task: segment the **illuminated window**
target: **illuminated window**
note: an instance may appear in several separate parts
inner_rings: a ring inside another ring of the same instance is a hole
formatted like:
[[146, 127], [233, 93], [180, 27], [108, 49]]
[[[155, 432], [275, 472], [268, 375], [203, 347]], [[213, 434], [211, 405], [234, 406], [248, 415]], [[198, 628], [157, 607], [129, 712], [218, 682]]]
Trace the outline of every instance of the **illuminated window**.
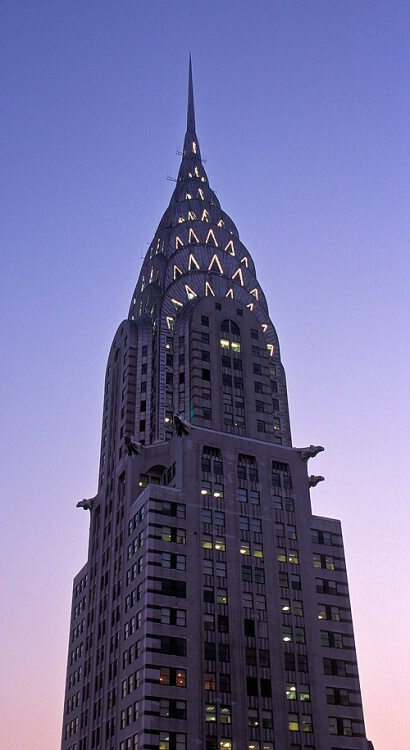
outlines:
[[297, 692], [295, 683], [291, 682], [287, 682], [286, 685], [286, 696], [288, 700], [296, 700], [297, 698]]
[[282, 640], [286, 642], [291, 642], [292, 640], [292, 630], [291, 626], [283, 625], [282, 628]]
[[283, 547], [278, 547], [277, 550], [277, 560], [280, 562], [286, 562], [287, 560], [286, 553], [286, 549]]
[[231, 347], [234, 352], [239, 353], [241, 350], [241, 345], [239, 342], [233, 341], [231, 343]]
[[298, 552], [295, 550], [290, 550], [289, 553], [289, 562], [293, 564], [299, 564], [298, 556]]
[[239, 277], [240, 284], [243, 286], [244, 284], [242, 271], [239, 267], [236, 272], [233, 274], [232, 279], [233, 280], [237, 277]]
[[220, 262], [216, 254], [212, 257], [212, 258], [210, 263], [208, 267], [208, 271], [219, 272], [222, 276], [224, 272]]
[[232, 298], [233, 300], [234, 296], [234, 292], [232, 288], [230, 289], [229, 289], [225, 296], [228, 297]]
[[187, 285], [185, 285], [185, 289], [187, 294], [188, 299], [191, 300], [196, 297], [197, 297], [197, 294]]
[[246, 542], [242, 542], [240, 546], [240, 554], [246, 556], [250, 556], [250, 544]]
[[298, 714], [295, 714], [292, 713], [288, 714], [288, 727], [290, 731], [295, 731], [295, 732], [299, 731], [299, 727]]
[[229, 347], [230, 343], [228, 339], [225, 339], [221, 338], [220, 341], [220, 345], [222, 349], [229, 349]]
[[195, 256], [191, 253], [189, 256], [188, 266], [188, 270], [190, 271], [195, 270], [200, 270], [200, 267], [198, 263], [195, 258]]
[[224, 249], [224, 251], [229, 253], [234, 256], [235, 256], [235, 252], [234, 245], [232, 240], [230, 240]]
[[205, 672], [205, 690], [215, 690], [216, 688], [216, 680], [215, 673]]
[[256, 298], [258, 301], [259, 297], [258, 294], [258, 290], [259, 289], [255, 288], [254, 289], [250, 291], [250, 294]]
[[188, 214], [188, 220], [196, 220], [196, 214], [191, 211], [189, 211]]
[[173, 298], [172, 297], [171, 301], [176, 310], [178, 310], [183, 307], [183, 303], [182, 303], [177, 300]]
[[188, 243], [191, 244], [195, 241], [198, 245], [199, 244], [199, 240], [194, 231], [191, 227], [189, 230], [188, 241]]
[[215, 237], [214, 233], [212, 229], [210, 229], [207, 235], [206, 239], [205, 244], [210, 244], [210, 239], [212, 239], [213, 243], [216, 246], [214, 247], [218, 247], [218, 244]]
[[220, 708], [220, 716], [219, 714], [220, 723], [225, 724], [230, 724], [231, 722], [231, 710], [230, 706], [225, 705], [221, 705]]
[[215, 296], [215, 294], [212, 288], [209, 283], [210, 282], [205, 282], [205, 292], [206, 296], [210, 295]]
[[300, 685], [299, 688], [299, 700], [303, 702], [310, 702], [310, 690], [308, 685]]
[[210, 217], [208, 212], [205, 208], [204, 210], [201, 217], [201, 221], [209, 222], [210, 221]]
[[[206, 704], [205, 712], [205, 716], [206, 722], [216, 722], [216, 705], [214, 704]], [[205, 688], [208, 689], [214, 689], [212, 688]]]
[[256, 709], [248, 709], [248, 726], [251, 727], [258, 727], [259, 725], [259, 721], [258, 710]]

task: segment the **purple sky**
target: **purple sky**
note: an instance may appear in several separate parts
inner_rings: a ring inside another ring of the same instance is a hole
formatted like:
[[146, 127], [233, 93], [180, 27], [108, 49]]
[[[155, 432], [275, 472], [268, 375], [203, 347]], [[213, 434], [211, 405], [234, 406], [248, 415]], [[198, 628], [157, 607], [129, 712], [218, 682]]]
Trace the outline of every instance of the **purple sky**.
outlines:
[[3, 0], [0, 7], [1, 110], [2, 114], [0, 232], [2, 264], [0, 301], [2, 321], [1, 355], [3, 500], [1, 505], [2, 613], [0, 628], [1, 658], [1, 744], [8, 750], [55, 750], [59, 748], [72, 578], [86, 559], [88, 515], [74, 507], [77, 501], [96, 493], [104, 372], [111, 339], [128, 306], [144, 253], [174, 188], [166, 178], [177, 174], [185, 127], [188, 54], [193, 54], [197, 130], [210, 182], [253, 256], [278, 334], [287, 375], [294, 445], [323, 444], [327, 449], [311, 466], [327, 480], [312, 491], [313, 512], [342, 519], [344, 533], [367, 730], [377, 750], [401, 750], [408, 746], [409, 726], [401, 695], [409, 676], [409, 474], [410, 414], [408, 392], [409, 361], [410, 111], [410, 5], [408, 0], [256, 0], [250, 2], [127, 0]]

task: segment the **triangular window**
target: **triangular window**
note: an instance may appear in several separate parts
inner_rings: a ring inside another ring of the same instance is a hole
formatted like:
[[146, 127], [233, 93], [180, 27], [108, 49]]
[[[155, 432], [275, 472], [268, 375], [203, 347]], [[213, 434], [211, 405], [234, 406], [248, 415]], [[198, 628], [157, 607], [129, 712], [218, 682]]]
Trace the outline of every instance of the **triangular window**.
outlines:
[[185, 287], [188, 299], [190, 300], [197, 296], [197, 294], [187, 285], [185, 285]]
[[182, 271], [180, 269], [177, 265], [174, 265], [174, 280], [180, 276], [182, 275]]
[[236, 272], [233, 274], [232, 279], [233, 281], [238, 275], [242, 287], [244, 284], [242, 270], [241, 268], [238, 268]]
[[172, 297], [171, 301], [174, 307], [177, 311], [182, 307], [183, 307], [183, 303], [182, 303], [177, 300], [173, 298]]
[[233, 300], [234, 296], [234, 292], [232, 288], [231, 289], [230, 288], [225, 296], [227, 297], [231, 297]]
[[245, 256], [244, 256], [241, 261], [242, 264], [243, 262], [248, 269], [248, 258]]
[[258, 290], [259, 289], [255, 288], [254, 289], [250, 291], [250, 294], [256, 298], [258, 301]]
[[220, 262], [216, 254], [214, 254], [209, 265], [208, 270], [209, 271], [218, 271], [222, 276], [224, 272]]
[[232, 255], [235, 256], [235, 254], [234, 245], [232, 240], [230, 240], [224, 249], [226, 251], [224, 252], [228, 252]]
[[166, 319], [169, 331], [174, 329], [174, 319], [171, 317], [167, 316]]
[[206, 244], [210, 244], [210, 238], [212, 239], [215, 246], [215, 247], [219, 247], [218, 246], [214, 233], [212, 229], [210, 229], [206, 238]]
[[191, 244], [195, 241], [198, 245], [199, 244], [199, 240], [192, 228], [190, 228], [189, 231], [188, 243]]
[[200, 270], [200, 267], [198, 263], [195, 258], [195, 256], [191, 253], [189, 256], [188, 270], [190, 271], [194, 269], [196, 270]]
[[205, 282], [205, 292], [206, 296], [213, 295], [211, 296], [215, 296], [215, 294], [209, 282]]
[[247, 305], [247, 309], [248, 308], [251, 310], [249, 311], [253, 311], [254, 305], [255, 304], [251, 303]]

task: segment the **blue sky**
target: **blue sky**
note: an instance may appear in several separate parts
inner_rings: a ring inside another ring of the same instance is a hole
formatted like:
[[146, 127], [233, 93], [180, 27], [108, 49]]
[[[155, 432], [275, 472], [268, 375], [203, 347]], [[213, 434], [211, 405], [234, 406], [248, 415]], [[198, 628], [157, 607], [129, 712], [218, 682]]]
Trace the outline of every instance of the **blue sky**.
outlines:
[[4, 472], [1, 518], [5, 613], [0, 641], [5, 646], [1, 734], [9, 750], [53, 750], [59, 744], [72, 576], [85, 561], [88, 516], [74, 507], [77, 501], [96, 492], [104, 370], [111, 339], [127, 310], [144, 253], [171, 195], [185, 129], [188, 56], [193, 56], [197, 130], [210, 182], [253, 257], [278, 333], [287, 376], [294, 445], [317, 443], [327, 447], [313, 468], [327, 479], [311, 493], [314, 512], [343, 519], [367, 730], [377, 749], [402, 750], [409, 734], [396, 695], [410, 669], [401, 623], [408, 622], [409, 446], [409, 289], [410, 99], [410, 5], [403, 1], [318, 0], [234, 2], [26, 0], [22, 3], [3, 0], [0, 10], [0, 36], [2, 135], [0, 146], [0, 202], [2, 353], [0, 368], [3, 395], [1, 447]]

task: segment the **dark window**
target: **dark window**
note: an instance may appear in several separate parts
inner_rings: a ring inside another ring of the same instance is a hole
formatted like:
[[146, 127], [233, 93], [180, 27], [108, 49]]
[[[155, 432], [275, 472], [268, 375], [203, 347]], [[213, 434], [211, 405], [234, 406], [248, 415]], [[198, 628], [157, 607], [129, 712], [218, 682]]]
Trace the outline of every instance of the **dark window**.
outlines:
[[224, 692], [229, 693], [231, 688], [230, 687], [230, 675], [226, 674], [220, 674], [219, 677], [219, 686], [220, 692]]
[[229, 653], [229, 646], [224, 644], [219, 644], [218, 647], [218, 657], [220, 662], [229, 662], [230, 658]]
[[244, 632], [245, 636], [250, 637], [254, 637], [255, 635], [255, 624], [254, 620], [246, 619], [244, 621]]
[[219, 632], [228, 633], [229, 631], [229, 620], [227, 616], [223, 615], [218, 615], [218, 630]]
[[247, 695], [250, 696], [257, 696], [258, 694], [258, 683], [257, 678], [253, 677], [248, 677], [246, 678], [247, 686]]
[[210, 370], [202, 368], [202, 379], [206, 381], [210, 381]]
[[272, 693], [271, 684], [270, 680], [266, 679], [260, 679], [260, 683], [261, 695], [263, 697], [271, 697]]
[[215, 660], [216, 658], [216, 648], [215, 643], [210, 643], [206, 642], [204, 648], [204, 658], [207, 660]]
[[205, 326], [209, 326], [209, 317], [204, 315], [201, 315], [201, 325]]

